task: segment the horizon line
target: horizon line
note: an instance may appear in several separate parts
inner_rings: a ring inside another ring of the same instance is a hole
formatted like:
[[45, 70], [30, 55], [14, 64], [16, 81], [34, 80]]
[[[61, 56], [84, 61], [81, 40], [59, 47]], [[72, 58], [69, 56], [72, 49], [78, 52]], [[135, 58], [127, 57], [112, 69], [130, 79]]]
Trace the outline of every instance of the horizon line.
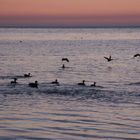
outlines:
[[140, 28], [140, 25], [96, 25], [98, 26], [94, 25], [93, 26], [91, 25], [92, 26], [87, 25], [89, 26], [84, 25], [86, 26], [78, 26], [74, 25], [70, 26], [53, 26], [39, 25], [0, 25], [0, 28]]

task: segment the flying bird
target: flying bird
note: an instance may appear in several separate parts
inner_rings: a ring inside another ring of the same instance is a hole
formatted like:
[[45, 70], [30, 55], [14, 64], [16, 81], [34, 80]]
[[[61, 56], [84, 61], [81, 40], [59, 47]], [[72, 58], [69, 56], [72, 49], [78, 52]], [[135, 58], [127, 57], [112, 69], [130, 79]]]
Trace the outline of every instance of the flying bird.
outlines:
[[134, 58], [139, 56], [140, 58], [140, 54], [136, 54], [133, 56]]
[[63, 61], [69, 62], [69, 59], [67, 58], [62, 58], [62, 62]]
[[111, 55], [108, 57], [103, 57], [109, 62], [113, 60], [111, 56]]

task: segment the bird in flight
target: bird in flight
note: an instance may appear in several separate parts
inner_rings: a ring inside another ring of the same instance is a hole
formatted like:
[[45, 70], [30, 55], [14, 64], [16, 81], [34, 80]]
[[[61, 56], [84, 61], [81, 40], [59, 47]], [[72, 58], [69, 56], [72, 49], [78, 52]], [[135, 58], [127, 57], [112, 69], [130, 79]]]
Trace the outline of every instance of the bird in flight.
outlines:
[[134, 58], [139, 56], [140, 58], [140, 54], [136, 54], [133, 56]]
[[62, 62], [63, 61], [69, 62], [69, 59], [67, 58], [62, 58]]
[[111, 55], [108, 57], [103, 57], [109, 62], [113, 60], [111, 56]]

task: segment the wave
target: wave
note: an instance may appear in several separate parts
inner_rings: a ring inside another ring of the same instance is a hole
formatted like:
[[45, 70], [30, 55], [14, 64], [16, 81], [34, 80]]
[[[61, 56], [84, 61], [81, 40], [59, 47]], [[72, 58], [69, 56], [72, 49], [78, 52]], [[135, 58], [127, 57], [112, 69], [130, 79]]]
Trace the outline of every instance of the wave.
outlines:
[[98, 86], [96, 87], [85, 86], [73, 85], [63, 84], [59, 86], [46, 83], [40, 83], [38, 88], [32, 88], [27, 85], [29, 84], [15, 84], [17, 85], [6, 84], [0, 85], [0, 94], [6, 96], [9, 94], [26, 94], [30, 95], [37, 94], [56, 95], [60, 95], [67, 96], [75, 97], [78, 99], [87, 99], [98, 100], [108, 102], [121, 103], [136, 102], [134, 101], [139, 102], [140, 98], [140, 93], [138, 92], [133, 92], [119, 91], [115, 91], [109, 90], [106, 88]]
[[128, 85], [134, 85], [139, 86], [140, 84], [140, 82], [134, 82], [136, 83], [131, 83]]
[[[19, 78], [17, 79], [27, 78], [23, 75], [14, 75], [12, 76], [0, 76], [0, 80], [9, 79]], [[32, 77], [31, 75], [30, 77]], [[29, 78], [29, 77], [28, 76], [28, 78]]]

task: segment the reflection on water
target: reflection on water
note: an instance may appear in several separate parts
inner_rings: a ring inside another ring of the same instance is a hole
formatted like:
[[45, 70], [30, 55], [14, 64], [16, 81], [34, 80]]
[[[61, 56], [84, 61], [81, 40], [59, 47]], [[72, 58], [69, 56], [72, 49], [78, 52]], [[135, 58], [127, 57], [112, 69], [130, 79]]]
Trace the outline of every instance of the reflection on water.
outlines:
[[119, 104], [100, 102], [98, 100], [86, 99], [80, 99], [76, 97], [60, 95], [48, 95], [44, 94], [24, 95], [25, 94], [11, 95], [11, 94], [1, 98], [0, 111], [1, 109], [0, 122], [1, 126], [0, 127], [0, 138], [12, 138], [39, 139], [45, 138], [56, 139], [84, 139], [82, 138], [89, 139], [122, 139], [139, 139], [140, 135], [140, 128], [139, 121], [140, 123], [139, 112], [139, 104]]
[[[36, 140], [92, 140], [140, 140], [140, 114], [139, 110], [140, 106], [140, 88], [139, 73], [140, 69], [139, 64], [140, 60], [139, 58], [133, 59], [132, 56], [136, 53], [140, 52], [140, 28], [112, 29], [29, 29], [1, 29], [0, 30], [0, 140], [19, 140], [23, 139]], [[27, 83], [36, 81], [37, 79], [39, 83], [38, 88], [30, 88]], [[114, 60], [107, 63], [103, 56], [108, 56], [111, 55]], [[60, 86], [49, 84], [56, 79], [60, 80]], [[16, 77], [18, 78], [17, 84], [11, 86], [10, 82]], [[79, 86], [76, 84], [83, 80], [85, 80], [86, 86]], [[25, 79], [24, 74], [30, 72], [33, 76]], [[62, 62], [63, 57], [69, 58], [70, 62]], [[89, 86], [95, 82], [97, 82], [97, 87], [91, 87]], [[62, 68], [63, 63], [67, 67], [63, 70]]]

